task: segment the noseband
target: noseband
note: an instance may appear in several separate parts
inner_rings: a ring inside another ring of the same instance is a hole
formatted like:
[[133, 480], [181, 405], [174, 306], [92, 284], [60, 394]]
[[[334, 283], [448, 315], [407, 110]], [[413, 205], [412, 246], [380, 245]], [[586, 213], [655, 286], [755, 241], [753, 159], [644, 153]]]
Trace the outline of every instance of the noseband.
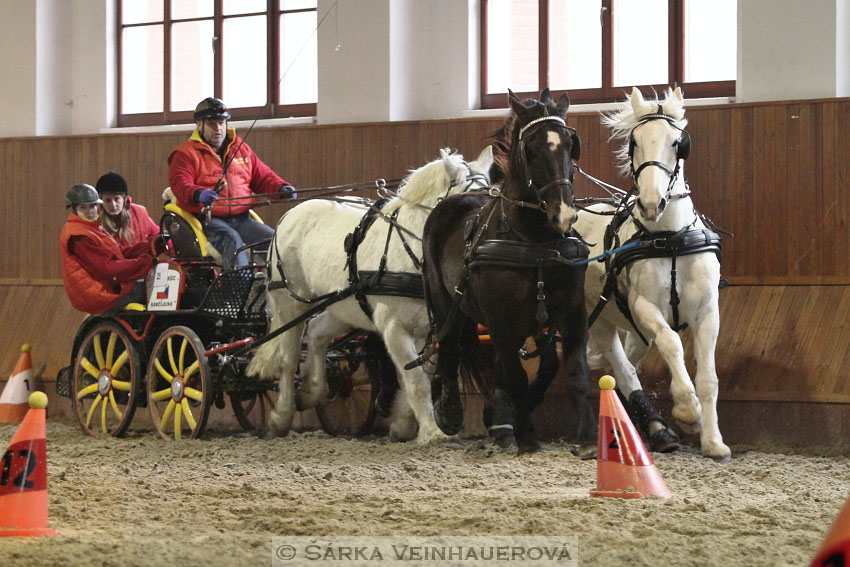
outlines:
[[[676, 125], [676, 119], [672, 116], [663, 113], [662, 107], [659, 103], [656, 112], [642, 116], [639, 120], [639, 124], [633, 128], [630, 134], [628, 156], [635, 190], [640, 194], [638, 179], [641, 172], [649, 166], [655, 166], [660, 168], [668, 174], [669, 178], [668, 188], [663, 198], [668, 199], [679, 174], [681, 161], [686, 160], [690, 150], [690, 136], [688, 132]], [[634, 166], [634, 149], [636, 145], [634, 135], [635, 131], [642, 126], [654, 120], [665, 120], [668, 124], [683, 133], [673, 145], [677, 147], [675, 168], [672, 168], [663, 162], [652, 160], [641, 163], [636, 170]], [[681, 196], [687, 196], [688, 192]]]
[[543, 193], [550, 188], [554, 186], [564, 186], [569, 187], [570, 195], [572, 198], [572, 186], [573, 172], [571, 167], [570, 178], [559, 177], [547, 183], [541, 187], [537, 187], [534, 182], [529, 171], [526, 154], [524, 137], [528, 131], [529, 137], [538, 132], [545, 122], [553, 121], [561, 128], [569, 132], [571, 138], [575, 144], [578, 139], [576, 129], [566, 125], [564, 119], [556, 116], [544, 116], [531, 121], [520, 129], [518, 140], [519, 144], [520, 161], [526, 182], [528, 188], [533, 188], [537, 199], [537, 204], [541, 211], [546, 211], [546, 205], [542, 198]]

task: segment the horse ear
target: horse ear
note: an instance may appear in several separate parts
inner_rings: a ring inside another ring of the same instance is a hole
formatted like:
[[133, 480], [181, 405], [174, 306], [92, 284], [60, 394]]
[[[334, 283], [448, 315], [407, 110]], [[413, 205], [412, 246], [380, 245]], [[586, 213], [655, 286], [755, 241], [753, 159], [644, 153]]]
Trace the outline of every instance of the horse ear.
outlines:
[[493, 149], [492, 145], [488, 145], [479, 155], [475, 160], [469, 164], [471, 170], [475, 173], [482, 173], [489, 176], [489, 172], [494, 160]]
[[516, 97], [512, 90], [508, 89], [509, 101], [510, 106], [516, 115], [523, 116], [527, 110], [520, 100]]
[[674, 90], [672, 94], [672, 98], [679, 102], [683, 102], [684, 100], [683, 92], [681, 88], [677, 86], [675, 90]]
[[643, 96], [639, 89], [637, 87], [633, 87], [630, 99], [631, 104], [635, 114], [637, 116], [640, 114], [645, 104]]
[[557, 108], [558, 112], [561, 117], [565, 117], [569, 108], [570, 104], [570, 100], [568, 95], [566, 92], [560, 96], [557, 104]]
[[547, 106], [552, 106], [555, 104], [548, 87], [541, 92], [540, 98], [540, 102]]
[[453, 181], [457, 179], [458, 174], [462, 166], [462, 159], [456, 157], [452, 152], [450, 148], [442, 148], [440, 151], [441, 157], [444, 167]]

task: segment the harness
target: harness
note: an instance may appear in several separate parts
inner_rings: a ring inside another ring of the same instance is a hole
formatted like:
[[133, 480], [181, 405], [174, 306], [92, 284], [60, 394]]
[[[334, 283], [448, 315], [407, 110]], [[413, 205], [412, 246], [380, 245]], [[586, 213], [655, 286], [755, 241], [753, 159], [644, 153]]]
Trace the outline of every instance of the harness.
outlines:
[[609, 250], [620, 247], [618, 231], [630, 216], [638, 227], [637, 231], [623, 243], [623, 247], [633, 243], [639, 244], [605, 258], [607, 277], [598, 303], [588, 318], [588, 328], [592, 325], [612, 296], [621, 312], [644, 343], [648, 345], [648, 341], [636, 326], [625, 295], [621, 292], [616, 279], [625, 267], [636, 261], [653, 258], [672, 258], [670, 301], [673, 314], [673, 330], [678, 332], [687, 328], [687, 324], [680, 324], [678, 307], [680, 302], [677, 287], [677, 257], [712, 251], [721, 260], [722, 237], [712, 229], [694, 227], [695, 222], [677, 231], [667, 231], [651, 232], [634, 217], [633, 211], [636, 201], [632, 199], [621, 211], [616, 214], [606, 229], [604, 240], [604, 250]]

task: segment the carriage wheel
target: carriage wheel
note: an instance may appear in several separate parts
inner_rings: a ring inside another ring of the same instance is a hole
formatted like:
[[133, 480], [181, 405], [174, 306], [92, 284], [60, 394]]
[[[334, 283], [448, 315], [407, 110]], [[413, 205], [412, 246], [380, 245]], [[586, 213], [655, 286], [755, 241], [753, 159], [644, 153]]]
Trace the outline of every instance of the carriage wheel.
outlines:
[[[329, 400], [326, 405], [316, 406], [316, 412], [323, 429], [328, 433], [335, 436], [362, 436], [372, 433], [378, 413], [377, 402], [381, 389], [381, 372], [387, 369], [387, 363], [395, 381], [395, 371], [391, 361], [383, 357], [384, 351], [375, 352], [375, 343], [356, 338], [341, 346], [339, 350], [329, 352], [327, 374], [329, 385]], [[353, 363], [347, 358], [365, 355], [373, 357], [364, 364]]]
[[84, 432], [89, 436], [106, 435], [117, 437], [122, 436], [130, 425], [135, 411], [139, 382], [141, 374], [138, 345], [121, 325], [112, 321], [106, 321], [95, 326], [81, 342], [75, 359], [73, 379], [74, 411]]
[[195, 438], [202, 434], [206, 424], [213, 396], [209, 366], [202, 341], [195, 332], [185, 326], [175, 326], [166, 330], [155, 343], [149, 362], [147, 376], [147, 387], [148, 405], [153, 423], [159, 437], [168, 439]]
[[235, 391], [229, 393], [232, 408], [237, 421], [244, 431], [263, 436], [268, 430], [267, 421], [269, 413], [274, 407], [275, 401], [273, 390], [267, 390], [260, 392], [243, 392]]

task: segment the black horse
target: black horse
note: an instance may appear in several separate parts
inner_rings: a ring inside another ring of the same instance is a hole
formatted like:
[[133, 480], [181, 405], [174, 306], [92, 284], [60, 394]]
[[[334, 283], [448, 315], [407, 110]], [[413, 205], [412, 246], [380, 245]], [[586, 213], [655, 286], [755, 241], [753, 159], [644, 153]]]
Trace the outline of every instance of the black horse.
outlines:
[[469, 362], [477, 350], [476, 322], [488, 327], [496, 355], [492, 383], [477, 376], [490, 404], [485, 420], [491, 434], [501, 447], [516, 443], [520, 453], [538, 448], [529, 415], [559, 366], [552, 342], [538, 341], [544, 354], [545, 378], [532, 392], [518, 355], [526, 337], [559, 332], [569, 377], [569, 399], [578, 421], [582, 456], [594, 457], [596, 446], [596, 418], [589, 397], [589, 382], [586, 358], [586, 314], [583, 291], [585, 268], [572, 262], [588, 257], [587, 247], [570, 229], [576, 217], [572, 187], [573, 159], [578, 159], [581, 145], [575, 130], [564, 123], [570, 100], [565, 93], [555, 104], [547, 88], [537, 100], [519, 101], [511, 91], [508, 95], [513, 112], [502, 129], [503, 141], [494, 145], [507, 153], [501, 165], [505, 175], [501, 189], [494, 188], [488, 193], [455, 195], [440, 202], [428, 218], [423, 235], [424, 273], [426, 297], [440, 349], [435, 384], [435, 418], [440, 428], [449, 435], [457, 433], [464, 422], [457, 375], [459, 362], [474, 368], [476, 361]]

